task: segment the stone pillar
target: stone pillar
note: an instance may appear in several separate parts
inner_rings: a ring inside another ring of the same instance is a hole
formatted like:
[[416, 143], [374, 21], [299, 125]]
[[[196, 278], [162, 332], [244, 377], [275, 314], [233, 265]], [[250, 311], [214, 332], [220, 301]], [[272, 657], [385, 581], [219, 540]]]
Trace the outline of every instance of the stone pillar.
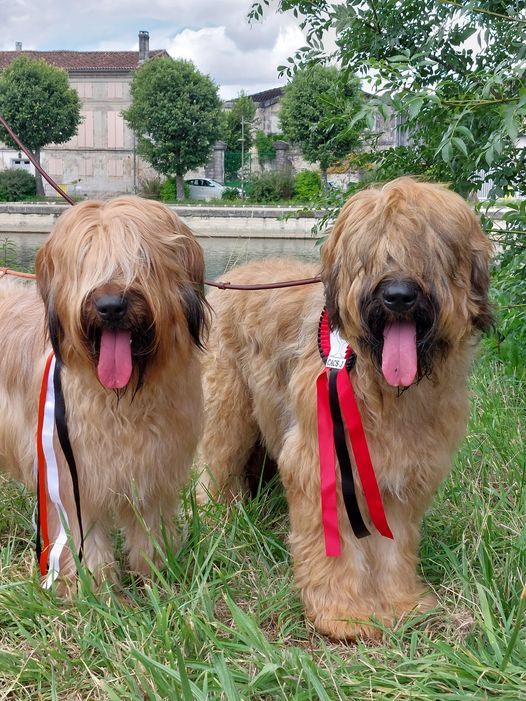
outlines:
[[226, 142], [218, 141], [214, 144], [214, 149], [211, 157], [209, 161], [205, 166], [205, 177], [207, 177], [215, 180], [222, 184], [224, 183], [225, 168], [224, 168], [225, 152], [227, 148]]
[[289, 156], [290, 146], [287, 142], [278, 140], [273, 143], [276, 153], [276, 158], [274, 164], [274, 170], [283, 172], [290, 173], [292, 172], [292, 164]]

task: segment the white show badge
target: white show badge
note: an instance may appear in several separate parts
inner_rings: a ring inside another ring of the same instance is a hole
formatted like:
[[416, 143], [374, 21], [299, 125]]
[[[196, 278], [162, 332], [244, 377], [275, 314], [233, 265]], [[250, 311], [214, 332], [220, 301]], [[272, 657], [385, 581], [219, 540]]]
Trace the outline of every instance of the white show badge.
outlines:
[[330, 352], [326, 362], [326, 367], [333, 369], [343, 369], [346, 364], [346, 358], [348, 347], [348, 343], [340, 334], [338, 330], [330, 330]]

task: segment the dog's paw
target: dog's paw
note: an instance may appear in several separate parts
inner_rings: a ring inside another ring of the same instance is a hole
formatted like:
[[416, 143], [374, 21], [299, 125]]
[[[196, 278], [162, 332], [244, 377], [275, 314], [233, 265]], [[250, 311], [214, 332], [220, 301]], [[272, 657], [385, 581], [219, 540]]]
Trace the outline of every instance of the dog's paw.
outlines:
[[382, 609], [384, 613], [384, 617], [394, 625], [403, 619], [409, 616], [425, 613], [437, 607], [437, 598], [433, 593], [426, 589], [422, 590], [410, 596], [406, 596], [402, 598], [393, 598], [384, 602]]
[[206, 485], [200, 482], [196, 486], [195, 497], [196, 495], [196, 502], [199, 506], [203, 506], [207, 504], [211, 499], [212, 495], [211, 495], [209, 490]]
[[350, 611], [338, 608], [330, 609], [326, 608], [319, 614], [306, 613], [307, 617], [312, 623], [318, 632], [333, 640], [345, 640], [349, 641], [364, 640], [377, 641], [381, 639], [383, 633], [382, 626], [371, 618], [369, 614], [359, 613], [351, 613]]
[[70, 600], [76, 597], [78, 593], [78, 578], [76, 574], [74, 575], [60, 575], [53, 584], [53, 590], [58, 599]]

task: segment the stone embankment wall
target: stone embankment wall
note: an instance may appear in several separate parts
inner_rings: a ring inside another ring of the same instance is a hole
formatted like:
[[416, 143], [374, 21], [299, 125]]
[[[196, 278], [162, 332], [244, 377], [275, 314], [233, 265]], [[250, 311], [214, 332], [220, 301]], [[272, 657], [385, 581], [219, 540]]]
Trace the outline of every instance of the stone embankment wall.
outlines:
[[[243, 238], [277, 238], [304, 239], [312, 237], [312, 229], [320, 216], [319, 213], [305, 213], [295, 207], [217, 206], [188, 206], [171, 207], [190, 227], [198, 237]], [[36, 242], [50, 231], [57, 218], [69, 205], [43, 203], [39, 204], [5, 203], [0, 205], [0, 236], [31, 243], [33, 238]]]

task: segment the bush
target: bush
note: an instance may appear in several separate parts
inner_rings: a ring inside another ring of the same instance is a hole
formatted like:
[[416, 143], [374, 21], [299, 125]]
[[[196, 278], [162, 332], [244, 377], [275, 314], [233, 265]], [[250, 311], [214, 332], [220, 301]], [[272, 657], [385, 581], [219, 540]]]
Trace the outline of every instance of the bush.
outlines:
[[523, 251], [512, 257], [498, 259], [492, 282], [494, 300], [497, 312], [496, 328], [489, 336], [487, 343], [507, 369], [521, 374], [526, 372], [526, 362], [524, 356], [524, 350], [526, 346], [526, 251]]
[[222, 200], [229, 201], [235, 201], [241, 198], [239, 189], [235, 187], [227, 187], [222, 194]]
[[294, 185], [295, 195], [301, 200], [307, 202], [313, 201], [322, 192], [322, 183], [320, 175], [317, 171], [311, 171], [305, 170], [300, 172], [295, 176]]
[[497, 224], [483, 212], [484, 208], [490, 209], [491, 202], [481, 206], [482, 222], [485, 229], [497, 243], [497, 254], [495, 258], [492, 279], [492, 296], [496, 309], [496, 327], [489, 335], [486, 343], [502, 363], [505, 369], [526, 376], [526, 363], [524, 351], [526, 342], [526, 200], [516, 202], [508, 202], [500, 208], [503, 220]]
[[144, 178], [139, 181], [139, 189], [138, 194], [142, 197], [149, 199], [158, 200], [161, 198], [161, 192], [162, 182], [159, 176], [154, 176], [150, 178]]
[[13, 202], [28, 199], [36, 196], [36, 184], [35, 177], [30, 173], [22, 169], [11, 169], [0, 172], [0, 201], [4, 201]]
[[265, 203], [268, 202], [274, 202], [285, 199], [291, 199], [294, 194], [294, 182], [292, 176], [286, 173], [278, 172], [266, 172], [252, 178], [250, 186], [250, 199], [255, 202]]
[[[168, 177], [161, 185], [159, 193], [159, 197], [163, 203], [176, 202], [177, 200], [177, 189], [176, 182], [175, 178]], [[184, 199], [186, 200], [190, 199], [190, 189], [188, 184], [184, 181]]]
[[171, 178], [167, 178], [162, 184], [160, 190], [160, 198], [162, 202], [173, 202], [177, 200], [177, 195], [176, 184], [175, 180]]

